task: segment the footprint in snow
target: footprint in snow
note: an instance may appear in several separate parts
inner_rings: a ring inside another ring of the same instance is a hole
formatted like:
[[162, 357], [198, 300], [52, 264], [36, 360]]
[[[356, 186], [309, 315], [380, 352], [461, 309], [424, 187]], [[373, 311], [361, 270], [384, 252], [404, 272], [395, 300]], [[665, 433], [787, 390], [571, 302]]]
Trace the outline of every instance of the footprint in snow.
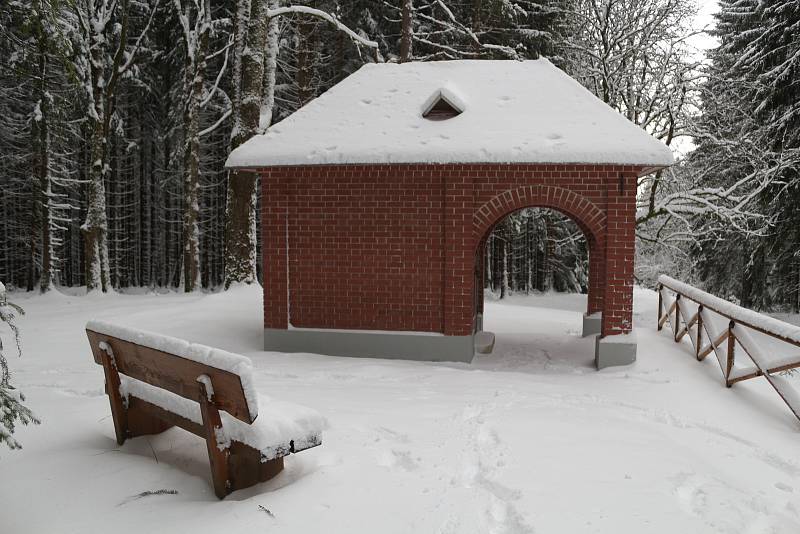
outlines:
[[383, 467], [390, 468], [400, 468], [409, 472], [418, 470], [420, 457], [413, 458], [410, 451], [394, 449], [392, 450], [385, 450], [380, 452], [377, 459], [377, 464]]
[[402, 443], [408, 443], [410, 440], [408, 435], [394, 430], [385, 426], [377, 427], [377, 430], [379, 435], [378, 439], [385, 438], [383, 439], [388, 439]]
[[691, 473], [679, 473], [674, 479], [675, 485], [674, 492], [681, 508], [686, 512], [694, 516], [701, 516], [705, 507], [707, 494], [705, 490], [706, 482], [703, 478]]
[[86, 397], [93, 398], [103, 396], [107, 395], [106, 394], [103, 388], [96, 388], [92, 389], [83, 390], [69, 389], [64, 389], [58, 392], [66, 396], [79, 397]]
[[490, 502], [487, 511], [490, 527], [490, 532], [498, 532], [518, 534], [531, 534], [535, 532], [534, 528], [528, 524], [515, 507], [508, 502], [502, 499], [490, 494], [489, 498]]

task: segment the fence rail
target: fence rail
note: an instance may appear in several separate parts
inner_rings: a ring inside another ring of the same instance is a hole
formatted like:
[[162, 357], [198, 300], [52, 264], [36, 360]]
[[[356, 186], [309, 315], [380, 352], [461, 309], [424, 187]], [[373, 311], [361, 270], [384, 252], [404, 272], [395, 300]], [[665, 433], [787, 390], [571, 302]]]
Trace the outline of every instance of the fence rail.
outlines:
[[[795, 347], [800, 348], [800, 328], [782, 321], [739, 306], [662, 274], [658, 280], [658, 331], [669, 321], [675, 342], [680, 342], [687, 334], [694, 348], [697, 360], [702, 362], [709, 354], [714, 353], [722, 371], [727, 387], [731, 387], [734, 383], [763, 376], [769, 383], [800, 421], [800, 393], [786, 376], [782, 376], [781, 372], [800, 367], [800, 352], [772, 358], [749, 330], [771, 337], [786, 345], [791, 351]], [[747, 357], [747, 361], [737, 360], [737, 346], [742, 348]], [[726, 320], [728, 325], [721, 328], [719, 323]]]

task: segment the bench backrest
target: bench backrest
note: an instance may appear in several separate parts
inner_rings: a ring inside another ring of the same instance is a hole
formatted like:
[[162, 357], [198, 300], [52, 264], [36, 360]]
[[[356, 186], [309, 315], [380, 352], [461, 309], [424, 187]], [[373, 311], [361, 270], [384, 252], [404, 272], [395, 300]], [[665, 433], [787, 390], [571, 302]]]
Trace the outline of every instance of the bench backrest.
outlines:
[[[197, 380], [201, 375], [208, 375], [213, 386], [214, 403], [219, 410], [224, 410], [234, 417], [247, 423], [252, 423], [257, 415], [257, 406], [249, 405], [244, 383], [251, 384], [250, 367], [246, 358], [203, 346], [190, 344], [182, 340], [121, 327], [91, 320], [86, 329], [95, 362], [102, 365], [103, 342], [109, 346], [113, 354], [113, 360], [119, 373], [154, 386], [164, 389], [182, 397], [199, 402], [202, 389]], [[220, 363], [228, 369], [213, 365]]]

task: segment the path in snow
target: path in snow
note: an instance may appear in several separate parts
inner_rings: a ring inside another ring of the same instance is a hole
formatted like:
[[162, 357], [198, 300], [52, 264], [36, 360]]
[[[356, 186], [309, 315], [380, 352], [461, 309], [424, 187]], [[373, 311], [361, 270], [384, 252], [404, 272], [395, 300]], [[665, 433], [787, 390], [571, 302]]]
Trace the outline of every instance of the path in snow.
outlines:
[[[640, 358], [634, 366], [594, 371], [593, 340], [578, 337], [585, 297], [574, 295], [523, 296], [486, 304], [485, 326], [498, 334], [494, 354], [477, 356], [473, 365], [261, 353], [261, 302], [258, 288], [241, 288], [219, 295], [51, 296], [16, 299], [29, 312], [22, 320], [25, 356], [11, 361], [14, 377], [43, 421], [42, 426], [20, 429], [21, 452], [0, 451], [0, 479], [16, 482], [0, 484], [0, 519], [3, 533], [102, 533], [110, 523], [120, 532], [192, 532], [221, 529], [239, 532], [454, 533], [507, 533], [654, 532], [795, 533], [800, 531], [800, 426], [768, 385], [757, 379], [726, 389], [712, 359], [698, 364], [687, 345], [675, 345], [668, 333], [655, 332], [655, 293], [637, 290], [635, 306]], [[263, 393], [315, 407], [331, 421], [323, 446], [288, 458], [285, 471], [274, 480], [233, 494], [220, 503], [212, 493], [204, 442], [177, 429], [116, 446], [100, 367], [93, 363], [82, 327], [92, 317], [161, 332], [247, 355], [254, 360], [256, 386]]]

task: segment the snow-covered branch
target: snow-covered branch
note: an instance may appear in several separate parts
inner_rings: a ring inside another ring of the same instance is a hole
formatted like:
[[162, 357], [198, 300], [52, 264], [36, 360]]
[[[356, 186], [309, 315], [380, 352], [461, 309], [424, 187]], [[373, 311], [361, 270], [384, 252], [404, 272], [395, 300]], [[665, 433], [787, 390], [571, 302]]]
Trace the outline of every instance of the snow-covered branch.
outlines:
[[363, 37], [345, 25], [334, 15], [322, 10], [306, 6], [292, 5], [294, 6], [285, 6], [273, 9], [267, 9], [267, 17], [278, 17], [283, 15], [298, 14], [310, 15], [324, 20], [334, 25], [338, 30], [342, 31], [346, 34], [353, 40], [364, 46], [375, 49], [379, 47], [378, 43]]

